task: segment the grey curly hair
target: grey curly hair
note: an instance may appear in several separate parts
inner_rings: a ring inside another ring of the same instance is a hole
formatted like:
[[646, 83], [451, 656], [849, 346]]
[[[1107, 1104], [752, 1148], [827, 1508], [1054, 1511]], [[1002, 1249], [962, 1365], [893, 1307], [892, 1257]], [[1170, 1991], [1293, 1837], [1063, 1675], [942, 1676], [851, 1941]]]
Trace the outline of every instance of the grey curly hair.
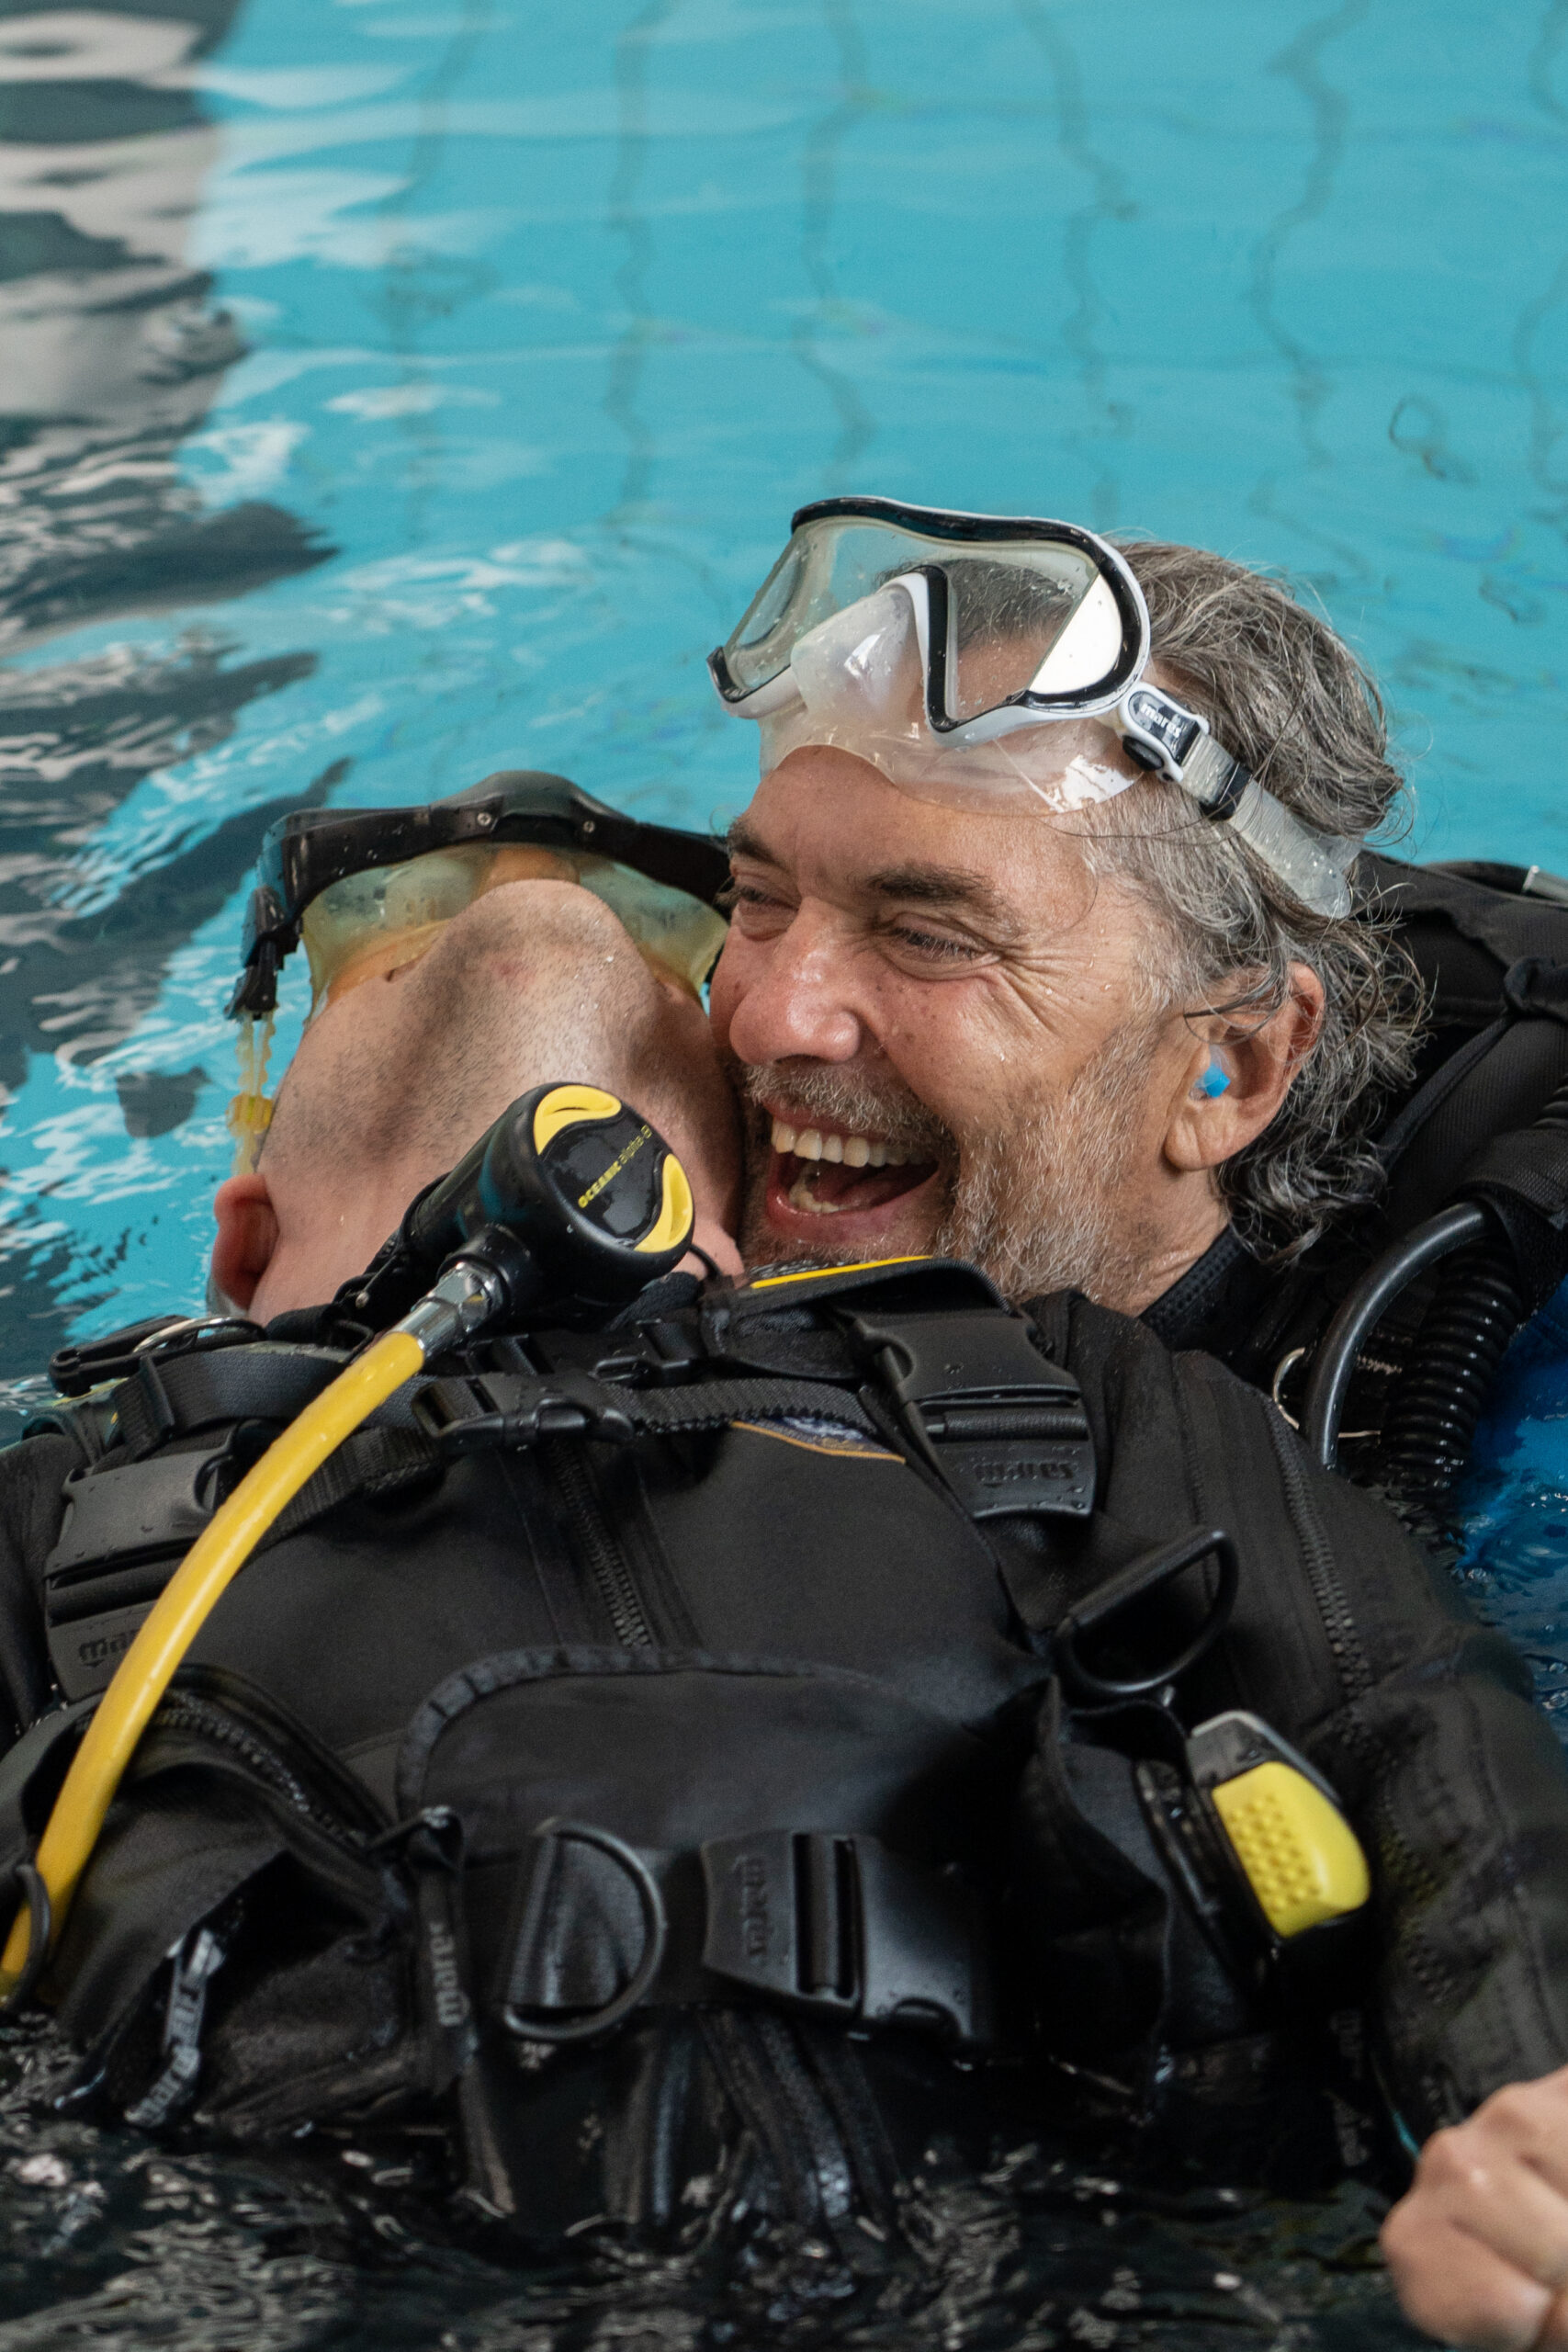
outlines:
[[[1267, 1019], [1287, 998], [1292, 963], [1311, 967], [1326, 992], [1321, 1033], [1269, 1127], [1217, 1173], [1239, 1238], [1258, 1255], [1280, 1261], [1308, 1248], [1328, 1225], [1375, 1196], [1382, 1171], [1368, 1137], [1382, 1103], [1410, 1074], [1422, 1003], [1413, 965], [1376, 911], [1323, 919], [1300, 905], [1246, 843], [1204, 819], [1168, 785], [1150, 779], [1098, 809], [1085, 846], [1092, 870], [1133, 888], [1151, 909], [1159, 932], [1158, 989], [1165, 1003]], [[1388, 836], [1404, 818], [1404, 783], [1389, 759], [1386, 713], [1373, 680], [1336, 632], [1274, 580], [1205, 550], [1176, 544], [1121, 542], [1149, 605], [1154, 661], [1166, 685], [1208, 718], [1217, 740], [1289, 808], [1330, 834]]]

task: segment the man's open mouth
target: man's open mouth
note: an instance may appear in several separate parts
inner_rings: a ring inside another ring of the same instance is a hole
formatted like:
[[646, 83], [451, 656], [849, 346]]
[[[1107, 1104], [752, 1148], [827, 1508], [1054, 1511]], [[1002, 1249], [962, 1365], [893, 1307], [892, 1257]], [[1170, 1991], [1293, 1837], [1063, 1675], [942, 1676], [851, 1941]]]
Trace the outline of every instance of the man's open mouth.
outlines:
[[822, 1124], [796, 1127], [775, 1115], [770, 1131], [774, 1158], [770, 1188], [799, 1215], [830, 1216], [881, 1209], [919, 1188], [937, 1174], [937, 1161], [886, 1139]]

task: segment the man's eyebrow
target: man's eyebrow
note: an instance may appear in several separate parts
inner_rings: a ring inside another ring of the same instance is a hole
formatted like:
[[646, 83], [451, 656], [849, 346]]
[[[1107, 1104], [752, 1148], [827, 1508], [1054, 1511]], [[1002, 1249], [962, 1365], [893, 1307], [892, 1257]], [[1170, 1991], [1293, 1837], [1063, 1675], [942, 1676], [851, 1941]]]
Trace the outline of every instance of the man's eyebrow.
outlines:
[[739, 817], [730, 825], [726, 839], [726, 846], [731, 857], [747, 857], [763, 865], [779, 865], [782, 862], [767, 846], [759, 834], [745, 817]]
[[[860, 887], [866, 894], [884, 900], [964, 910], [1011, 929], [1016, 921], [1016, 910], [985, 876], [972, 870], [921, 863], [889, 868], [870, 876]], [[782, 863], [744, 816], [730, 826], [726, 842], [731, 855], [778, 867]]]
[[864, 887], [877, 898], [965, 910], [998, 920], [1011, 922], [1015, 911], [987, 877], [971, 870], [919, 864], [886, 869], [869, 877]]

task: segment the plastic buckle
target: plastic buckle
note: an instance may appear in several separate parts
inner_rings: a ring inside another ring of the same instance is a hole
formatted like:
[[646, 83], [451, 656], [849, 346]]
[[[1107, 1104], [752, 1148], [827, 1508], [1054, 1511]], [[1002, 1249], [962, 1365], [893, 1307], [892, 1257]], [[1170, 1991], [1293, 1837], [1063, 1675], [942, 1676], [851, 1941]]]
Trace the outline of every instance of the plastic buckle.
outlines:
[[873, 2025], [895, 2025], [937, 2032], [960, 2045], [974, 2046], [988, 2038], [989, 2019], [969, 1896], [956, 1882], [891, 1852], [873, 1837], [813, 1832], [770, 1831], [705, 1843], [701, 1849], [705, 1892], [705, 1968], [760, 1993], [809, 2011]]
[[1031, 1324], [1015, 1313], [983, 1311], [901, 1316], [847, 1315], [843, 1324], [872, 1358], [899, 1407], [906, 1429], [924, 1458], [976, 1519], [1027, 1511], [1085, 1517], [1092, 1510], [1097, 1473], [1091, 1437], [1078, 1384], [1071, 1374], [1050, 1363], [1032, 1343]]
[[226, 1017], [264, 1016], [276, 1011], [277, 980], [284, 962], [299, 944], [299, 928], [273, 887], [263, 884], [253, 890], [248, 905], [243, 935], [241, 973], [225, 1010]]
[[51, 1356], [48, 1369], [51, 1385], [60, 1395], [76, 1396], [103, 1383], [126, 1377], [140, 1367], [147, 1350], [189, 1328], [192, 1318], [177, 1316], [161, 1316], [143, 1320], [96, 1340], [63, 1346]]
[[412, 1410], [417, 1424], [448, 1454], [460, 1454], [494, 1447], [525, 1447], [557, 1436], [582, 1436], [611, 1443], [631, 1443], [638, 1433], [632, 1419], [592, 1375], [568, 1371], [538, 1378], [484, 1374], [467, 1381], [434, 1381], [414, 1397]]
[[637, 1326], [628, 1337], [628, 1344], [611, 1352], [603, 1352], [603, 1338], [595, 1334], [592, 1374], [600, 1382], [633, 1387], [667, 1387], [688, 1384], [709, 1362], [707, 1353], [692, 1329], [675, 1321], [654, 1321]]
[[1155, 686], [1140, 683], [1126, 693], [1116, 713], [1123, 743], [1136, 763], [1179, 785], [1183, 782], [1186, 764], [1199, 742], [1211, 732], [1206, 720]]

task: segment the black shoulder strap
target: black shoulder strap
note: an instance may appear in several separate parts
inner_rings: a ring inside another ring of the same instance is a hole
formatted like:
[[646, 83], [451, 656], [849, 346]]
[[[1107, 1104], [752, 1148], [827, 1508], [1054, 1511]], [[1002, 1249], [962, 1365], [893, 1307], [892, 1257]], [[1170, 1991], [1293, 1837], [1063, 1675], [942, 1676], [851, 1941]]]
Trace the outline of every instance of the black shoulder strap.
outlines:
[[344, 1359], [335, 1351], [264, 1344], [180, 1356], [162, 1363], [151, 1356], [114, 1395], [114, 1406], [119, 1433], [130, 1453], [139, 1454], [171, 1438], [250, 1419], [284, 1423], [295, 1418], [341, 1372]]

